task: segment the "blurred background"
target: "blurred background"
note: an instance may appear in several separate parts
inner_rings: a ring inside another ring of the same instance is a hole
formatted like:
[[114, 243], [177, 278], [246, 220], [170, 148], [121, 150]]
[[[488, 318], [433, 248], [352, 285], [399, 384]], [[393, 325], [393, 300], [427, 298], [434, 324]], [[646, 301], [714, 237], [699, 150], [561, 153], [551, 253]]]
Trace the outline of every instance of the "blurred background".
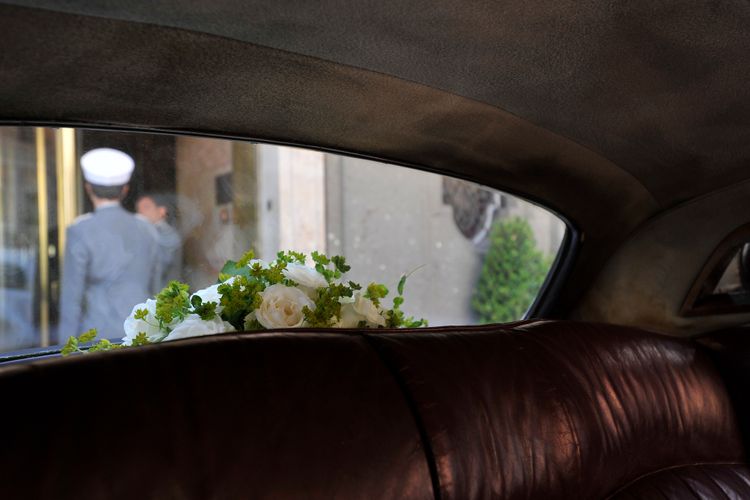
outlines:
[[58, 344], [77, 332], [57, 331], [66, 228], [93, 207], [85, 192], [78, 159], [87, 151], [105, 146], [127, 152], [135, 161], [135, 170], [123, 206], [131, 212], [146, 211], [144, 197], [164, 208], [161, 223], [173, 229], [170, 255], [175, 277], [197, 289], [214, 283], [223, 263], [253, 248], [259, 258], [271, 260], [280, 249], [344, 255], [352, 268], [348, 278], [365, 284], [377, 280], [394, 289], [402, 274], [418, 269], [408, 280], [404, 309], [408, 314], [429, 319], [430, 326], [508, 321], [521, 318], [533, 301], [556, 256], [567, 227], [552, 213], [518, 198], [477, 184], [393, 165], [303, 149], [199, 137], [62, 128], [0, 127], [0, 351]]

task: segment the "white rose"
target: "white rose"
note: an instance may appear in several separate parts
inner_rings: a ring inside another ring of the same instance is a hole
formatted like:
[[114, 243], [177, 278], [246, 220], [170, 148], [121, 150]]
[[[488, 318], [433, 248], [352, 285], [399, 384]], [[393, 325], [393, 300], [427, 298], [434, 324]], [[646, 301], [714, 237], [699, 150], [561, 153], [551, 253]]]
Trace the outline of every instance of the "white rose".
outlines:
[[215, 334], [236, 331], [230, 323], [223, 321], [218, 317], [208, 320], [202, 320], [197, 314], [190, 314], [182, 322], [181, 321], [163, 341], [170, 341], [185, 338], [195, 337]]
[[314, 295], [317, 289], [323, 287], [327, 287], [328, 283], [323, 275], [313, 268], [294, 263], [288, 263], [282, 274], [287, 278], [298, 284], [303, 291], [309, 296]]
[[368, 326], [385, 326], [386, 322], [382, 314], [382, 310], [369, 299], [364, 297], [359, 293], [357, 293], [353, 306], [354, 311], [363, 317], [368, 324]]
[[[158, 321], [155, 317], [156, 307], [156, 300], [148, 299], [145, 303], [141, 303], [134, 306], [132, 311], [123, 324], [125, 335], [122, 340], [123, 344], [127, 345], [131, 345], [133, 340], [139, 333], [144, 332], [148, 337], [150, 341], [155, 341], [161, 338], [165, 334], [158, 328]], [[145, 309], [149, 312], [145, 321], [141, 319], [135, 319], [135, 312], [140, 309]]]
[[333, 325], [336, 328], [354, 328], [358, 327], [361, 321], [366, 321], [366, 318], [358, 313], [354, 308], [353, 303], [342, 303], [340, 319]]
[[304, 320], [303, 308], [306, 306], [313, 310], [315, 306], [313, 302], [301, 289], [294, 287], [288, 287], [282, 284], [274, 284], [265, 289], [261, 294], [262, 302], [259, 308], [254, 311], [257, 321], [265, 328], [295, 328], [303, 326]]

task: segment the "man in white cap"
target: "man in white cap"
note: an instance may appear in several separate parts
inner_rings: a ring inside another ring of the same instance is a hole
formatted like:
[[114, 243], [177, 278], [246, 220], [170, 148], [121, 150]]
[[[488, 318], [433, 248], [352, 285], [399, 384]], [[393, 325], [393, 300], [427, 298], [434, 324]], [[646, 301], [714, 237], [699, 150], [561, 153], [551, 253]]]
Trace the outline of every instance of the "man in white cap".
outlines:
[[89, 151], [80, 158], [85, 184], [85, 190], [94, 205], [94, 212], [80, 217], [67, 229], [62, 280], [60, 321], [58, 338], [62, 344], [70, 335], [76, 335], [95, 327], [103, 338], [121, 337], [123, 333], [123, 322], [136, 304], [143, 302], [155, 293], [161, 270], [156, 232], [152, 225], [124, 209], [119, 203], [128, 191], [130, 178], [134, 169], [133, 158], [116, 149], [100, 148]]

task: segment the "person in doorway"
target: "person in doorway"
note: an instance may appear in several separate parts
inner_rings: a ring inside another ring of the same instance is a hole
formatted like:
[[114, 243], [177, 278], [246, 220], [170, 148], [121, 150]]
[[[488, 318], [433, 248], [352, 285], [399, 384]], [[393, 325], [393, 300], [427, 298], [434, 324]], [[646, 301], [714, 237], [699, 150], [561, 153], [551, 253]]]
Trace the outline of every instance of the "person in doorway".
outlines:
[[60, 341], [95, 327], [103, 339], [123, 336], [123, 322], [136, 304], [142, 303], [156, 292], [161, 271], [156, 230], [153, 226], [122, 208], [121, 201], [128, 192], [130, 178], [134, 169], [134, 160], [128, 155], [115, 149], [102, 148], [89, 151], [81, 157], [81, 166], [85, 181], [84, 188], [94, 206], [94, 212], [80, 217], [67, 229], [61, 289], [61, 314], [58, 335]]
[[180, 280], [182, 260], [182, 240], [177, 230], [168, 222], [171, 214], [170, 204], [164, 195], [156, 194], [145, 194], [139, 198], [136, 204], [137, 214], [150, 222], [156, 229], [160, 248], [159, 255], [161, 260], [162, 274], [160, 280], [160, 286], [165, 286], [172, 280]]

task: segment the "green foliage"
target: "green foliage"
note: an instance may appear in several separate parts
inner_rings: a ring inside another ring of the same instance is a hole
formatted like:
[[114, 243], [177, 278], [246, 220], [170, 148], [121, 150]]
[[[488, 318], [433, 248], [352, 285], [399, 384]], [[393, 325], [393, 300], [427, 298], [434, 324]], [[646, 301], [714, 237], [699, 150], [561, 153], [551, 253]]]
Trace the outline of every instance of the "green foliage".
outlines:
[[[97, 342], [87, 348], [80, 348], [81, 344], [92, 342], [96, 339], [98, 333], [96, 329], [90, 329], [77, 337], [73, 336], [69, 337], [65, 345], [61, 351], [62, 356], [67, 356], [75, 353], [84, 354], [101, 351], [107, 351], [121, 348], [126, 346], [118, 344], [112, 344], [108, 339], [101, 339]], [[136, 340], [140, 338], [141, 342], [145, 339], [145, 343], [132, 343], [135, 345], [143, 345], [149, 343], [145, 333], [141, 333]]]
[[239, 276], [231, 282], [227, 282], [219, 285], [218, 291], [221, 296], [221, 305], [223, 309], [221, 314], [221, 318], [233, 325], [235, 329], [240, 330], [244, 328], [245, 317], [259, 307], [262, 301], [260, 294], [266, 287], [262, 281], [252, 278], [249, 279], [243, 276]]
[[211, 302], [203, 303], [202, 299], [199, 295], [194, 295], [191, 299], [191, 304], [193, 308], [193, 312], [198, 315], [199, 315], [202, 320], [209, 320], [213, 319], [216, 315], [216, 311], [217, 303], [212, 301]]
[[72, 336], [68, 338], [68, 339], [61, 352], [62, 355], [65, 356], [72, 354], [76, 352], [81, 352], [79, 345], [78, 337]]
[[397, 288], [398, 295], [401, 296], [403, 295], [405, 284], [407, 279], [407, 275], [405, 273], [400, 279]]
[[306, 257], [304, 253], [293, 251], [281, 251], [277, 253], [277, 262], [292, 263], [305, 264]]
[[[218, 316], [238, 330], [259, 330], [264, 328], [256, 317], [256, 310], [261, 306], [263, 299], [262, 294], [270, 285], [298, 286], [295, 282], [285, 277], [284, 273], [290, 264], [305, 265], [307, 256], [303, 253], [293, 251], [279, 252], [275, 261], [268, 263], [254, 262], [254, 253], [250, 250], [237, 261], [228, 260], [220, 272], [217, 290], [220, 297], [218, 305], [215, 301], [204, 302], [199, 295], [190, 295], [188, 285], [175, 281], [170, 282], [156, 297], [156, 306], [153, 314], [146, 308], [137, 309], [133, 314], [134, 319], [144, 322], [159, 332], [150, 335], [141, 331], [129, 342], [132, 347], [141, 346], [161, 341], [168, 336], [177, 323], [185, 319], [188, 315], [195, 314], [205, 321], [213, 320]], [[330, 327], [336, 325], [342, 314], [342, 303], [351, 303], [356, 292], [362, 290], [362, 286], [352, 281], [341, 283], [340, 279], [350, 268], [343, 256], [328, 257], [318, 252], [312, 252], [311, 256], [315, 269], [325, 278], [327, 285], [308, 293], [315, 307], [303, 307], [305, 325], [313, 327]], [[378, 308], [377, 313], [383, 315], [389, 328], [427, 326], [426, 320], [406, 316], [400, 308], [404, 302], [403, 294], [408, 274], [402, 276], [397, 286], [398, 295], [393, 298], [393, 309], [385, 309], [381, 302], [390, 292], [384, 284], [370, 283], [363, 294], [368, 299]], [[106, 339], [96, 340], [97, 332], [94, 328], [76, 337], [70, 337], [61, 351], [63, 355], [111, 350], [130, 346], [113, 343]], [[362, 320], [359, 326], [367, 326], [367, 322]]]
[[189, 285], [175, 281], [171, 281], [156, 297], [156, 312], [155, 317], [160, 322], [160, 326], [167, 325], [176, 319], [183, 320], [189, 313], [190, 306], [189, 297]]
[[388, 295], [389, 291], [385, 285], [372, 282], [374, 283], [369, 284], [365, 293], [363, 297], [370, 299], [376, 306], [380, 306], [380, 299], [384, 298]]
[[516, 217], [495, 222], [490, 234], [490, 246], [485, 258], [480, 277], [473, 297], [472, 304], [482, 323], [506, 322], [520, 319], [533, 302], [545, 278], [550, 266], [550, 261], [537, 248], [531, 227], [525, 220]]
[[147, 345], [151, 343], [148, 336], [145, 332], [139, 332], [133, 340], [132, 339], [131, 345], [134, 346], [138, 346]]
[[343, 274], [347, 272], [351, 269], [351, 266], [347, 265], [344, 256], [331, 256], [331, 261], [334, 265], [336, 269], [339, 273]]
[[428, 326], [427, 320], [423, 319], [416, 320], [412, 317], [406, 317], [404, 313], [400, 308], [404, 301], [403, 293], [406, 282], [409, 275], [414, 272], [413, 270], [411, 273], [402, 275], [397, 286], [398, 295], [393, 298], [393, 304], [392, 309], [386, 311], [385, 317], [386, 321], [386, 327], [391, 328], [415, 328]]
[[[315, 269], [330, 283], [339, 278], [351, 268], [351, 267], [347, 265], [344, 256], [334, 256], [330, 258], [313, 250], [311, 257], [315, 265]], [[333, 264], [333, 268], [329, 267]]]
[[391, 328], [419, 328], [428, 326], [427, 320], [423, 319], [416, 319], [412, 317], [407, 317], [402, 310], [395, 308], [387, 311], [385, 316], [386, 320], [386, 327]]
[[243, 276], [247, 278], [251, 277], [253, 267], [249, 264], [255, 257], [253, 250], [249, 250], [238, 260], [240, 261], [227, 260], [220, 272], [219, 277], [219, 282], [224, 282], [234, 276]]
[[241, 276], [250, 277], [251, 273], [251, 268], [247, 267], [239, 267], [237, 262], [232, 260], [228, 260], [222, 268], [220, 273], [218, 277], [218, 282], [223, 282], [228, 280], [234, 276]]
[[331, 284], [326, 288], [320, 288], [315, 303], [315, 308], [311, 309], [306, 306], [302, 309], [308, 325], [312, 327], [330, 327], [333, 320], [341, 315], [341, 304], [340, 299], [345, 297], [352, 298], [354, 290], [351, 286], [342, 284]]
[[248, 267], [250, 261], [254, 259], [255, 257], [254, 251], [251, 249], [243, 255], [240, 259], [237, 264], [240, 267], [244, 268]]
[[252, 315], [250, 315], [245, 318], [244, 323], [244, 331], [251, 331], [260, 330], [264, 329], [258, 320]]
[[285, 260], [278, 260], [275, 262], [270, 264], [267, 269], [260, 269], [260, 271], [256, 271], [259, 280], [269, 286], [275, 284], [284, 283], [288, 281], [285, 277], [283, 273], [289, 262]]
[[97, 334], [97, 330], [95, 329], [91, 329], [86, 332], [80, 335], [78, 339], [80, 343], [85, 343], [93, 341], [96, 338]]
[[[122, 344], [112, 344], [109, 340], [105, 339], [100, 339], [97, 343], [93, 345], [85, 352], [88, 353], [100, 351], [107, 351], [127, 347]], [[136, 344], [139, 345], [146, 345], [144, 344]]]

